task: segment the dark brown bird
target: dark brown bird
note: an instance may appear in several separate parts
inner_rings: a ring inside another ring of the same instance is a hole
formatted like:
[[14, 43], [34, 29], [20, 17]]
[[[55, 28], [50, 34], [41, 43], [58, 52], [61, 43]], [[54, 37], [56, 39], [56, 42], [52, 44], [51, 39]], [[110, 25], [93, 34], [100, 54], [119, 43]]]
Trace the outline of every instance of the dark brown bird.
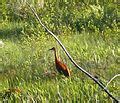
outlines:
[[70, 71], [66, 65], [65, 64], [61, 62], [57, 56], [55, 47], [52, 48], [48, 50], [53, 50], [54, 51], [55, 59], [55, 63], [57, 71], [61, 74], [63, 74], [67, 77], [70, 76]]

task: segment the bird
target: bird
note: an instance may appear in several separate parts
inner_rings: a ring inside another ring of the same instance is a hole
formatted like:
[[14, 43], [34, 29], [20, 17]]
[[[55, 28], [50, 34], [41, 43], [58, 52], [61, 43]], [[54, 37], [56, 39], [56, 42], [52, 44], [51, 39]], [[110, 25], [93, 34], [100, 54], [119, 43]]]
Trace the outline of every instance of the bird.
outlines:
[[59, 73], [65, 75], [63, 76], [69, 77], [70, 75], [70, 69], [66, 66], [67, 65], [63, 63], [59, 60], [61, 59], [57, 57], [57, 55], [55, 47], [53, 47], [50, 49], [48, 50], [53, 50], [54, 51], [55, 61], [56, 68]]

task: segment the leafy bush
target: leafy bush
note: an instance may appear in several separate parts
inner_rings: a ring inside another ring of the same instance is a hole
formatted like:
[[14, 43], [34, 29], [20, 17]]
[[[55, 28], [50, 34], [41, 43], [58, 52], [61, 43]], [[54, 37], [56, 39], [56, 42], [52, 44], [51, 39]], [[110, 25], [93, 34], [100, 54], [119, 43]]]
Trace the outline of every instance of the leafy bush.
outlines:
[[[118, 18], [117, 13], [117, 5], [111, 2], [90, 2], [86, 3], [84, 0], [80, 2], [60, 1], [59, 3], [58, 1], [56, 2], [44, 1], [44, 7], [42, 8], [41, 9], [37, 3], [36, 2], [35, 6], [38, 14], [47, 27], [48, 27], [57, 34], [60, 34], [65, 31], [63, 31], [65, 26], [69, 28], [71, 28], [71, 30], [80, 32], [85, 31], [94, 32], [96, 31], [103, 32], [107, 29], [109, 29], [114, 30], [118, 24], [117, 19]], [[6, 3], [2, 3], [3, 8], [2, 12], [3, 16], [3, 20], [6, 13], [7, 20], [12, 21], [27, 21], [30, 26], [35, 25], [37, 26], [34, 16], [30, 11], [28, 7], [25, 2], [19, 3], [20, 2], [14, 3], [10, 2]], [[35, 26], [34, 30], [36, 28]]]

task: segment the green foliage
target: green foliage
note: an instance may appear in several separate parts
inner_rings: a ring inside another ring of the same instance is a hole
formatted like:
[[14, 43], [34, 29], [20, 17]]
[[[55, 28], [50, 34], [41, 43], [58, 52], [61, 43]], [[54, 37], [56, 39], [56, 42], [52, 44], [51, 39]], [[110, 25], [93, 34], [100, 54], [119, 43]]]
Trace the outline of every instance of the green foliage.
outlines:
[[[4, 89], [11, 88], [19, 87], [22, 91], [23, 92], [19, 94], [13, 93], [11, 95], [9, 99], [7, 96], [5, 100], [12, 101], [39, 101], [43, 102], [50, 101], [48, 102], [59, 101], [65, 101], [63, 102], [70, 101], [74, 101], [72, 102], [78, 101], [82, 102], [82, 101], [86, 102], [88, 101], [93, 102], [97, 101], [97, 100], [101, 102], [106, 101], [106, 100], [110, 102], [111, 100], [107, 98], [107, 95], [95, 84], [83, 74], [79, 71], [75, 69], [75, 68], [70, 62], [68, 59], [55, 42], [51, 37], [47, 36], [34, 36], [36, 35], [28, 36], [24, 37], [19, 41], [14, 42], [5, 40], [3, 42], [5, 43], [4, 47], [0, 49], [0, 55], [2, 59], [1, 64], [1, 78], [2, 85], [1, 89], [2, 93], [3, 96], [5, 92], [4, 92], [2, 87], [4, 87]], [[60, 36], [60, 38], [67, 48], [70, 53], [78, 64], [88, 71], [94, 75], [96, 75], [106, 84], [108, 79], [112, 77], [119, 72], [117, 59], [118, 59], [118, 49], [116, 45], [114, 43], [114, 39], [112, 43], [105, 41], [100, 37], [95, 38], [95, 36], [91, 37], [89, 33], [85, 35], [84, 34], [71, 36], [72, 34], [65, 36]], [[50, 75], [52, 74], [47, 75], [45, 74], [45, 70], [50, 71], [55, 71], [54, 61], [54, 57], [52, 52], [51, 52], [47, 50], [53, 46], [56, 46], [59, 54], [62, 58], [64, 62], [66, 62], [69, 68], [72, 69], [72, 75], [70, 78], [66, 78], [58, 74], [55, 76]], [[117, 97], [120, 95], [115, 92], [119, 90], [118, 81], [116, 80], [117, 81], [113, 81], [109, 87], [109, 90]], [[91, 35], [95, 35], [97, 34], [93, 34]]]
[[[113, 2], [103, 2], [101, 1], [87, 2], [83, 0], [78, 2], [76, 1], [73, 2], [69, 1], [55, 1], [57, 2], [44, 1], [44, 5], [41, 9], [40, 4], [40, 2], [32, 3], [35, 4], [35, 5], [37, 12], [41, 18], [50, 29], [56, 33], [54, 34], [60, 34], [64, 32], [64, 26], [65, 26], [72, 29], [74, 31], [76, 31], [80, 32], [85, 31], [94, 32], [99, 31], [100, 33], [106, 31], [107, 29], [116, 30], [116, 28], [118, 24], [117, 19], [118, 21], [118, 5]], [[10, 21], [25, 21], [31, 24], [29, 25], [36, 24], [37, 27], [37, 25], [32, 13], [31, 12], [27, 6], [25, 2], [12, 2], [8, 1], [10, 2], [2, 2], [2, 4], [3, 10], [1, 11], [3, 15], [2, 18], [3, 16], [3, 20], [5, 20], [4, 18], [5, 18]]]
[[[3, 40], [4, 46], [0, 48], [0, 101], [9, 102], [36, 102], [41, 103], [48, 102], [52, 103], [57, 102], [72, 102], [74, 103], [79, 101], [80, 103], [93, 102], [105, 102], [112, 103], [111, 99], [91, 80], [89, 78], [74, 67], [55, 41], [51, 36], [47, 35], [47, 32], [39, 25], [31, 11], [27, 7], [25, 2], [13, 0], [8, 2], [6, 0], [2, 0], [2, 4], [0, 23], [1, 21], [0, 30], [0, 40]], [[120, 30], [118, 28], [118, 9], [117, 5], [110, 2], [101, 1], [95, 0], [91, 1], [87, 0], [77, 1], [72, 1], [72, 2], [68, 0], [52, 2], [53, 1], [44, 1], [44, 7], [38, 7], [39, 0], [31, 0], [31, 4], [35, 6], [38, 14], [46, 26], [56, 34], [61, 34], [57, 35], [70, 53], [75, 61], [82, 67], [100, 80], [106, 85], [109, 79], [120, 72], [119, 67], [119, 34]], [[47, 50], [54, 46], [58, 49], [57, 50], [58, 54], [67, 65], [72, 71], [71, 78], [66, 78], [55, 71], [54, 56], [52, 52]], [[115, 79], [108, 86], [109, 91], [118, 99], [120, 96], [119, 89], [120, 91], [119, 82], [120, 77]], [[9, 92], [7, 91], [12, 88], [19, 88], [22, 92]], [[52, 76], [52, 72], [56, 72], [56, 74]]]

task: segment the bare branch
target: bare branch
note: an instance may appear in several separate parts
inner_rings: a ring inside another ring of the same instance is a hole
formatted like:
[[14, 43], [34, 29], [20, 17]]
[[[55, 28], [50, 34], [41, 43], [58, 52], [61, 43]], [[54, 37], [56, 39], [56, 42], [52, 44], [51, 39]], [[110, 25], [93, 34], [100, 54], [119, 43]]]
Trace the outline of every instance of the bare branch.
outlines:
[[120, 76], [120, 74], [118, 74], [116, 75], [110, 79], [106, 86], [106, 89], [110, 83], [117, 77]]
[[64, 46], [54, 33], [52, 32], [42, 23], [35, 10], [33, 6], [32, 8], [30, 4], [29, 6], [28, 2], [27, 4], [35, 16], [39, 23], [41, 25], [45, 28], [47, 32], [53, 36], [58, 43], [62, 48], [70, 60], [76, 68], [77, 68], [89, 77], [101, 87], [116, 103], [120, 102], [104, 87], [100, 81], [89, 73], [77, 64], [73, 59]]

